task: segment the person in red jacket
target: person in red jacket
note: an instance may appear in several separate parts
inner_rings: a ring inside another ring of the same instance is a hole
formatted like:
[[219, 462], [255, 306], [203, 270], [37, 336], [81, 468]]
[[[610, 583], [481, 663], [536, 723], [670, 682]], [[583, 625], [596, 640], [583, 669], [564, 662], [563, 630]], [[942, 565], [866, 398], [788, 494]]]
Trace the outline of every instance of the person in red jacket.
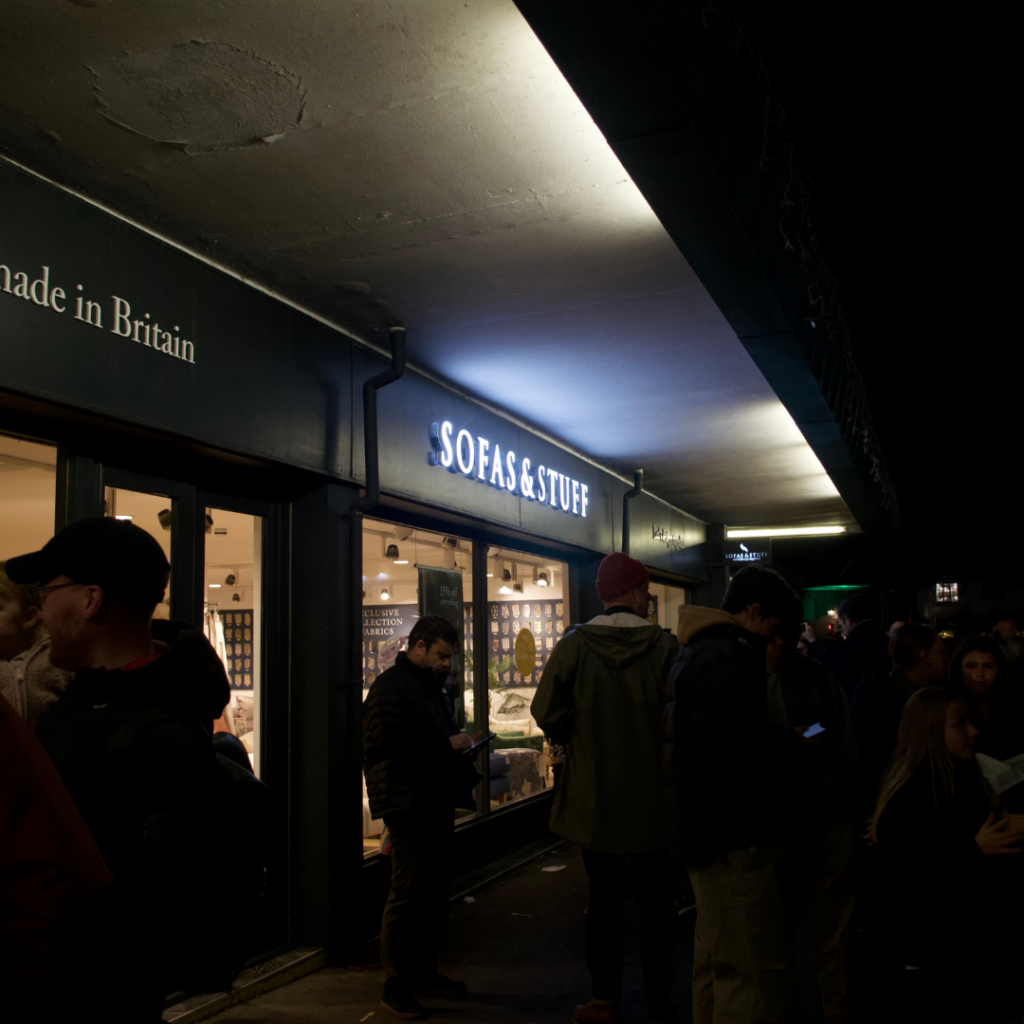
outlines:
[[112, 880], [98, 848], [50, 759], [11, 704], [0, 696], [0, 975], [5, 1019], [41, 1022], [80, 1019], [77, 1000], [94, 965], [90, 954], [100, 947], [105, 923], [105, 899]]

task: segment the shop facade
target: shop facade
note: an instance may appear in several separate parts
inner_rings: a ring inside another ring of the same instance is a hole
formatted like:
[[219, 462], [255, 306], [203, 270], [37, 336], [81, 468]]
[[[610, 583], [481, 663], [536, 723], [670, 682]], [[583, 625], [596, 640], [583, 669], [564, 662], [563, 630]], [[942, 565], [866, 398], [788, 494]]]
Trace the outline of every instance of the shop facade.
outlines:
[[[160, 540], [173, 566], [168, 599], [157, 613], [204, 627], [225, 663], [233, 693], [223, 721], [245, 744], [273, 799], [277, 850], [267, 892], [272, 911], [266, 946], [326, 946], [336, 957], [359, 953], [378, 919], [388, 868], [362, 788], [361, 703], [370, 684], [393, 660], [417, 615], [438, 611], [452, 618], [463, 638], [449, 690], [461, 725], [497, 733], [493, 753], [478, 760], [485, 779], [459, 810], [452, 878], [464, 878], [546, 835], [552, 778], [550, 751], [529, 713], [530, 699], [549, 653], [567, 628], [599, 611], [594, 584], [600, 559], [622, 545], [623, 498], [632, 484], [467, 395], [412, 369], [378, 392], [380, 500], [367, 509], [362, 384], [389, 366], [389, 337], [368, 344], [105, 211], [2, 161], [0, 179], [8, 209], [0, 239], [0, 464], [7, 486], [0, 496], [0, 560], [39, 546], [61, 526], [91, 514], [129, 517]], [[673, 631], [679, 605], [700, 593], [710, 579], [706, 525], [645, 492], [630, 500], [630, 551], [652, 570], [653, 619]]]

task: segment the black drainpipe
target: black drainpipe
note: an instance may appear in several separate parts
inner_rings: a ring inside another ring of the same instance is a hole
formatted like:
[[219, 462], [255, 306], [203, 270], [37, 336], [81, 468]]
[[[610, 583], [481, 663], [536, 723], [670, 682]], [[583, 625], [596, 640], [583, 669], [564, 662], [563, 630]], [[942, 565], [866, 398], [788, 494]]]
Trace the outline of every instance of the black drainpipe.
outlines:
[[365, 494], [352, 505], [352, 514], [359, 515], [368, 512], [379, 503], [380, 497], [378, 442], [377, 390], [402, 378], [406, 369], [405, 353], [406, 332], [403, 327], [392, 327], [390, 333], [392, 352], [391, 367], [366, 381], [363, 386], [365, 471], [366, 475]]
[[643, 469], [634, 472], [634, 487], [625, 493], [623, 499], [622, 538], [622, 553], [629, 555], [630, 547], [630, 504], [631, 500], [641, 494], [643, 490]]

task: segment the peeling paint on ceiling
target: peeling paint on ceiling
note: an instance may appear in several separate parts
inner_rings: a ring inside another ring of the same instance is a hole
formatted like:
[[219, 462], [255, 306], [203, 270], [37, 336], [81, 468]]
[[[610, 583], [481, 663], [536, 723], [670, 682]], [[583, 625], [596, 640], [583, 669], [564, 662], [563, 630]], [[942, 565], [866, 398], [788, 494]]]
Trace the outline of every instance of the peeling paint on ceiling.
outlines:
[[306, 101], [298, 75], [257, 55], [227, 44], [193, 40], [161, 50], [123, 54], [91, 68], [96, 78], [96, 94], [100, 114], [109, 121], [154, 141], [180, 147], [190, 154], [222, 151], [277, 142], [287, 131], [299, 127]]

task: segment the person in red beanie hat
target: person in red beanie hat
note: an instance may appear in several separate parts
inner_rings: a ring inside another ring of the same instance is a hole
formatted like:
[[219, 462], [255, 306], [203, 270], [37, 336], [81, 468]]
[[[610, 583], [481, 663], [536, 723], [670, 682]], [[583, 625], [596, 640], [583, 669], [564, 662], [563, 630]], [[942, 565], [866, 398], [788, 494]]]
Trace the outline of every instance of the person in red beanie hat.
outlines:
[[593, 998], [572, 1013], [575, 1024], [621, 1024], [620, 1002], [623, 964], [623, 911], [627, 887], [633, 890], [641, 912], [641, 946], [648, 1024], [668, 1024], [676, 1018], [671, 1002], [674, 908], [663, 790], [660, 778], [661, 718], [667, 674], [676, 656], [677, 644], [671, 634], [646, 620], [649, 601], [649, 574], [642, 563], [621, 552], [604, 558], [597, 574], [597, 592], [605, 607], [604, 613], [566, 633], [549, 658], [530, 711], [551, 742], [566, 747], [566, 758], [555, 789], [550, 830], [581, 846], [590, 885], [585, 944]]
[[[629, 593], [649, 583], [649, 572], [640, 561], [620, 552], [607, 555], [600, 564], [597, 576], [597, 590], [599, 598], [604, 602], [617, 600], [620, 596], [627, 595], [623, 601], [630, 611], [635, 611], [629, 598]], [[647, 610], [646, 603], [641, 611], [635, 613], [646, 618]]]

